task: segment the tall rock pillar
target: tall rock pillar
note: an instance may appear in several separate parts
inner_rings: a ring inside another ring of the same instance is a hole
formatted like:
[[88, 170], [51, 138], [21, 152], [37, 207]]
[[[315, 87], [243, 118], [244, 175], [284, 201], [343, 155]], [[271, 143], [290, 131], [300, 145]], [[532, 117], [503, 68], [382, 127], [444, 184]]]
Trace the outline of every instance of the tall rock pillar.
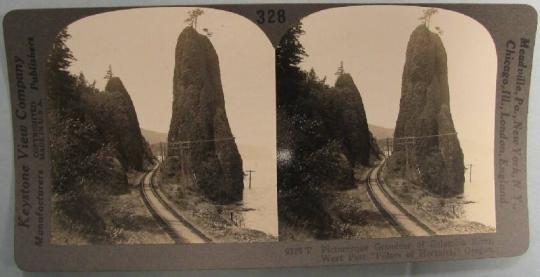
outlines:
[[169, 145], [168, 149], [169, 163], [175, 175], [181, 175], [192, 184], [199, 189], [211, 200], [221, 203], [229, 203], [242, 199], [243, 183], [243, 177], [242, 160], [228, 122], [221, 81], [219, 63], [217, 54], [209, 39], [191, 27], [186, 27], [178, 37], [175, 53], [175, 65], [173, 81], [173, 109], [168, 138]]
[[444, 196], [454, 196], [464, 192], [464, 169], [463, 154], [453, 122], [450, 109], [449, 89], [447, 71], [447, 58], [444, 46], [439, 36], [431, 31], [424, 25], [420, 25], [411, 34], [407, 48], [405, 64], [402, 79], [402, 88], [399, 113], [394, 136], [394, 152], [389, 161], [389, 169], [398, 175], [421, 184], [434, 193]]

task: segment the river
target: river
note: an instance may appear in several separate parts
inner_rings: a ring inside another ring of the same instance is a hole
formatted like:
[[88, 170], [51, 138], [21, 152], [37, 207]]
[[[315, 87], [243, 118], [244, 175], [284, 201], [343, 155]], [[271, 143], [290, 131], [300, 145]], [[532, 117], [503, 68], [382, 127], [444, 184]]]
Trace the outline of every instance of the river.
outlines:
[[466, 169], [465, 176], [464, 200], [475, 202], [465, 205], [465, 219], [478, 222], [492, 227], [496, 227], [495, 203], [494, 162], [494, 154], [493, 143], [488, 143], [484, 144], [476, 143], [471, 140], [463, 139], [460, 141], [464, 156], [465, 166], [469, 168], [472, 163], [472, 175], [470, 169]]

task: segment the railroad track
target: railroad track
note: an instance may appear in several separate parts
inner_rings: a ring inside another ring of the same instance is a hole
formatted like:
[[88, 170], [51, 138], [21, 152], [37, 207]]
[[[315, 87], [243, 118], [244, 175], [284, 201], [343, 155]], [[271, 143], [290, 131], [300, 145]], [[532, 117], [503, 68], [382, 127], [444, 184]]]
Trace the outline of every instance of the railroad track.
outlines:
[[437, 235], [434, 231], [406, 209], [388, 192], [382, 183], [381, 174], [381, 169], [385, 162], [383, 162], [371, 170], [368, 177], [367, 182], [368, 193], [373, 203], [381, 213], [393, 226], [400, 234], [402, 236], [424, 236]]
[[158, 190], [155, 183], [155, 174], [161, 164], [157, 164], [153, 169], [143, 174], [139, 183], [141, 196], [146, 206], [152, 215], [169, 236], [177, 243], [202, 243], [211, 242], [212, 240], [189, 222], [172, 205]]

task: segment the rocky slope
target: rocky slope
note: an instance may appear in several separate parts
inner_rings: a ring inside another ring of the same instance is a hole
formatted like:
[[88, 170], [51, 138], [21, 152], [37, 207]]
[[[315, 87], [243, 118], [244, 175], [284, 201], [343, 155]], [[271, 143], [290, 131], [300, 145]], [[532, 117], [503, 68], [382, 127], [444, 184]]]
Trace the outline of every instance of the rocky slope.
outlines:
[[119, 77], [112, 77], [106, 84], [105, 91], [94, 97], [93, 110], [92, 115], [96, 124], [102, 131], [106, 139], [118, 152], [118, 158], [121, 163], [126, 169], [143, 170], [145, 166], [152, 162], [153, 157], [148, 144], [141, 133], [136, 112], [129, 94], [123, 84]]
[[373, 135], [376, 139], [381, 139], [392, 138], [394, 134], [394, 129], [388, 128], [370, 124], [368, 124], [368, 126]]
[[335, 89], [338, 95], [341, 99], [341, 124], [343, 127], [343, 135], [344, 145], [347, 151], [350, 162], [354, 165], [360, 165], [367, 166], [377, 159], [380, 152], [376, 143], [373, 138], [368, 126], [366, 114], [360, 93], [353, 80], [350, 74], [345, 73], [339, 76], [335, 84]]
[[[421, 184], [434, 193], [445, 196], [451, 196], [463, 193], [464, 186], [464, 170], [463, 155], [452, 119], [450, 108], [449, 89], [447, 73], [447, 58], [444, 46], [439, 36], [431, 31], [424, 25], [420, 25], [412, 33], [409, 40], [402, 80], [402, 92], [400, 104], [400, 108], [395, 131], [394, 152], [389, 161], [390, 174], [404, 177], [414, 182]], [[415, 139], [403, 139], [406, 137], [415, 137]]]
[[184, 175], [210, 199], [218, 202], [225, 203], [241, 200], [243, 188], [243, 177], [242, 160], [229, 125], [225, 109], [224, 96], [221, 81], [218, 56], [213, 46], [208, 38], [190, 27], [186, 27], [178, 37], [175, 53], [175, 67], [173, 81], [173, 110], [168, 137], [169, 146], [168, 151], [170, 158], [168, 172], [173, 175]]
[[[344, 238], [343, 226], [347, 226], [355, 215], [350, 217], [337, 215], [335, 205], [329, 203], [340, 203], [340, 195], [356, 187], [358, 180], [355, 176], [355, 171], [371, 165], [378, 159], [381, 154], [376, 142], [370, 132], [361, 95], [351, 76], [344, 73], [338, 78], [334, 87], [329, 87], [312, 72], [299, 87], [299, 97], [279, 108], [277, 113], [278, 153], [283, 153], [282, 158], [278, 160], [278, 193], [280, 239], [297, 239], [297, 234], [305, 234], [319, 239]], [[291, 75], [285, 75], [280, 78], [287, 78]]]
[[157, 132], [158, 131], [147, 130], [143, 128], [141, 128], [141, 132], [143, 136], [150, 145], [162, 143], [166, 143], [167, 141], [167, 133]]

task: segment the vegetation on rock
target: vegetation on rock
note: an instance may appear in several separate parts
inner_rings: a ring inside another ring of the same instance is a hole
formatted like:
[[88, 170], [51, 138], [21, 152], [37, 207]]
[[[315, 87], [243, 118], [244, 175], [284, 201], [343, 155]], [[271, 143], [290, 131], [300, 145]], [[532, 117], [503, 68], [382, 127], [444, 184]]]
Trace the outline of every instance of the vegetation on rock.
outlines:
[[330, 193], [342, 189], [351, 188], [355, 186], [354, 167], [370, 166], [370, 161], [377, 159], [380, 153], [369, 131], [361, 96], [351, 76], [340, 66], [340, 74], [334, 88], [325, 84], [325, 79], [320, 79], [313, 70], [307, 72], [301, 69], [299, 65], [307, 54], [298, 38], [304, 33], [301, 23], [290, 28], [282, 38], [276, 50], [277, 98], [278, 172], [278, 203], [280, 228], [289, 228], [309, 230], [316, 239], [339, 237], [340, 230], [335, 228], [334, 219], [330, 214], [324, 203]]
[[[93, 84], [88, 84], [84, 74], [76, 76], [69, 72], [69, 68], [74, 58], [66, 43], [70, 36], [66, 30], [62, 30], [55, 38], [47, 63], [47, 92], [49, 139], [49, 148], [51, 159], [51, 168], [54, 224], [60, 224], [67, 228], [89, 236], [96, 241], [104, 241], [108, 236], [108, 228], [100, 212], [100, 206], [107, 202], [109, 196], [125, 193], [129, 191], [126, 173], [128, 169], [142, 169], [143, 160], [150, 163], [151, 157], [140, 142], [140, 146], [124, 150], [125, 141], [120, 141], [117, 136], [110, 136], [108, 128], [113, 125], [133, 125], [126, 128], [138, 131], [138, 121], [118, 122], [124, 120], [113, 115], [117, 113], [124, 113], [130, 110], [135, 111], [130, 101], [116, 103], [116, 111], [111, 110], [106, 114], [96, 114], [99, 105], [95, 106], [104, 93], [97, 90]], [[128, 160], [122, 156], [127, 150], [133, 154], [139, 153], [138, 160]], [[137, 163], [132, 167], [131, 162]], [[125, 131], [119, 129], [115, 132]]]

